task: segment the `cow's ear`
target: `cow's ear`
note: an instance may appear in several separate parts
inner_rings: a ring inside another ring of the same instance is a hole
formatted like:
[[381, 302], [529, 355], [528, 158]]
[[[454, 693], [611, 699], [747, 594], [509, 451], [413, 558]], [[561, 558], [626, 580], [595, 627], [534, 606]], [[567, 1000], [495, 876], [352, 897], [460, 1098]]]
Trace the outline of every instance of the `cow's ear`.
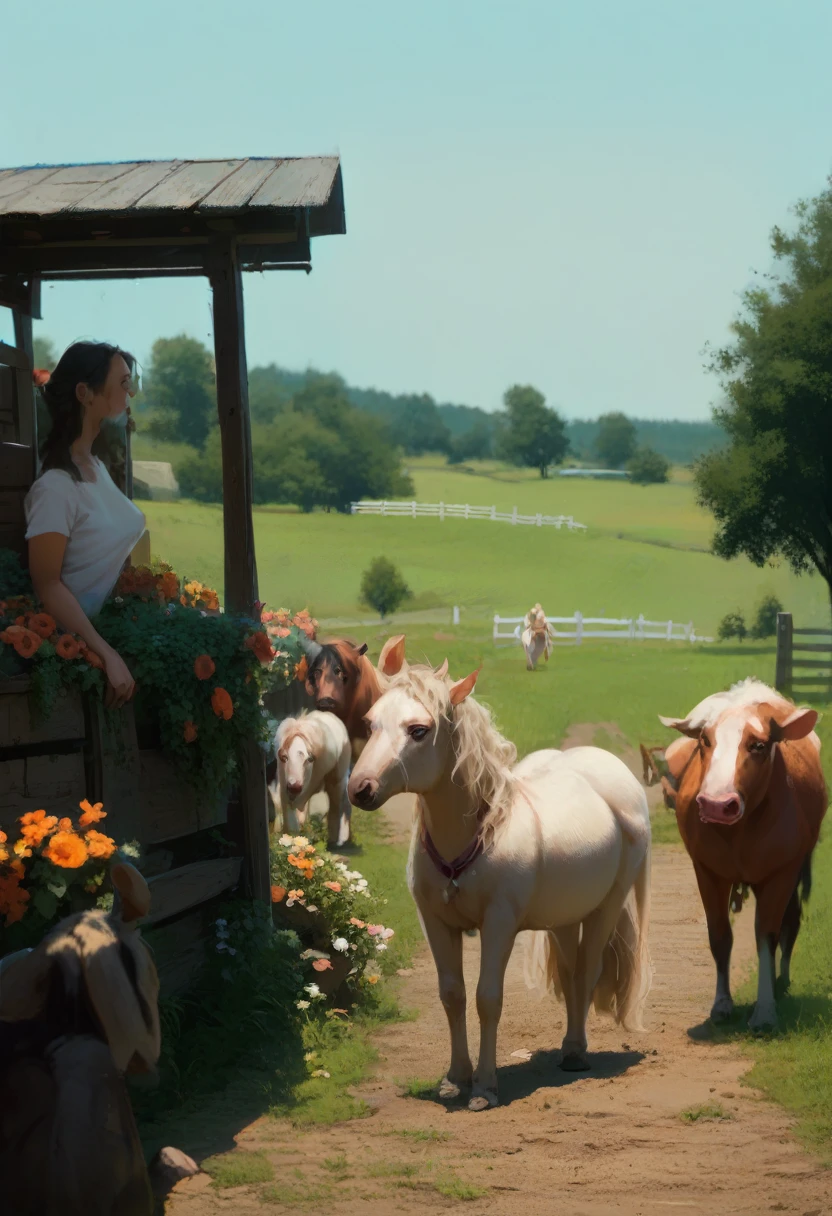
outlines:
[[698, 738], [701, 736], [702, 724], [692, 724], [689, 718], [682, 719], [665, 717], [661, 715], [658, 715], [660, 722], [665, 726], [671, 729], [674, 729], [691, 738]]
[[405, 635], [397, 635], [387, 640], [381, 650], [378, 663], [378, 669], [383, 675], [390, 677], [399, 673], [404, 665], [405, 661]]
[[451, 685], [450, 692], [450, 697], [451, 705], [455, 707], [467, 698], [473, 690], [476, 684], [480, 669], [476, 669], [473, 673]]
[[784, 721], [780, 722], [773, 718], [770, 719], [770, 738], [773, 742], [786, 741], [796, 741], [804, 738], [812, 732], [818, 720], [818, 714], [814, 709], [796, 708]]

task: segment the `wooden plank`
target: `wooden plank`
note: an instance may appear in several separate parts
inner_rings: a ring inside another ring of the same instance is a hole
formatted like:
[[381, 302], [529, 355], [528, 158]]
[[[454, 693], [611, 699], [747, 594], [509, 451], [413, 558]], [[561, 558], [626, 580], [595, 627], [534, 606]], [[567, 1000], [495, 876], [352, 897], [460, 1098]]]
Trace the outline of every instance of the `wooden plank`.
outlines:
[[809, 643], [800, 643], [793, 646], [794, 653], [805, 653], [814, 652], [832, 654], [832, 643], [819, 643], [815, 644]]
[[182, 238], [179, 242], [122, 244], [104, 241], [67, 246], [19, 248], [0, 246], [0, 272], [15, 273], [37, 273], [45, 277], [61, 271], [151, 269], [197, 269], [204, 273], [208, 239], [202, 238]]
[[10, 171], [9, 176], [0, 181], [0, 214], [13, 212], [15, 202], [18, 197], [25, 198], [28, 192], [57, 172], [57, 167], [41, 167], [37, 168], [14, 170]]
[[318, 207], [325, 205], [330, 197], [339, 165], [339, 157], [311, 157], [281, 160], [274, 172], [250, 200], [250, 207], [273, 207], [277, 208]]
[[169, 175], [157, 186], [144, 195], [133, 207], [137, 210], [163, 209], [188, 210], [198, 206], [203, 198], [233, 174], [239, 163], [235, 160], [184, 162], [175, 172]]
[[30, 717], [30, 701], [28, 695], [19, 693], [8, 695], [0, 695], [0, 741], [4, 746], [84, 739], [86, 734], [83, 704], [78, 693], [58, 696], [53, 711], [45, 722], [33, 726]]
[[[222, 443], [226, 610], [253, 617], [258, 591], [252, 512], [252, 460], [241, 268], [233, 238], [217, 239], [210, 277], [213, 291], [215, 355], [218, 412]], [[240, 750], [241, 775], [240, 788], [244, 841], [246, 890], [252, 898], [268, 903], [270, 884], [267, 792], [264, 755], [256, 743], [244, 743]]]
[[790, 683], [790, 687], [802, 686], [820, 688], [828, 688], [832, 683], [832, 676], [823, 677], [819, 676], [816, 678], [811, 677], [799, 678], [793, 678]]
[[220, 825], [226, 821], [227, 796], [220, 795], [213, 805], [198, 802], [191, 790], [184, 786], [170, 762], [161, 752], [154, 750], [142, 750], [138, 752], [140, 768], [135, 788], [140, 809], [137, 834], [144, 845], [157, 844], [183, 837], [204, 829]]
[[0, 363], [20, 370], [31, 371], [32, 367], [29, 356], [27, 356], [25, 349], [12, 346], [0, 341]]
[[170, 162], [139, 162], [131, 166], [123, 166], [125, 172], [107, 182], [103, 183], [77, 203], [71, 210], [80, 213], [132, 210], [142, 197], [161, 183], [184, 163], [180, 159]]
[[199, 205], [200, 212], [206, 212], [243, 207], [266, 182], [280, 162], [276, 159], [250, 159], [244, 162], [228, 177], [211, 190], [202, 200]]
[[[67, 170], [63, 169], [57, 171], [23, 194], [16, 195], [12, 210], [19, 215], [47, 216], [74, 209], [89, 195], [98, 188], [99, 182], [68, 179], [62, 176]], [[11, 210], [7, 203], [4, 209]]]
[[791, 679], [792, 670], [793, 626], [793, 621], [791, 613], [778, 613], [776, 625], [776, 655], [775, 688], [780, 691], [784, 690]]
[[802, 635], [809, 635], [827, 637], [832, 638], [832, 630], [822, 629], [798, 628], [794, 628], [792, 632], [795, 636]]
[[806, 660], [792, 659], [792, 667], [799, 667], [816, 669], [832, 668], [832, 659], [828, 660], [819, 659], [813, 660]]
[[87, 784], [83, 753], [79, 752], [75, 754], [0, 762], [0, 828], [7, 831], [23, 813], [44, 808], [48, 813], [60, 816], [77, 814], [79, 802], [87, 795]]
[[206, 958], [206, 913], [202, 908], [183, 916], [168, 925], [144, 930], [142, 936], [153, 950], [162, 996], [176, 996], [187, 990], [194, 980]]
[[171, 870], [148, 881], [151, 893], [151, 910], [143, 924], [155, 924], [196, 906], [236, 886], [239, 880], [242, 858], [228, 858], [218, 860], [200, 861]]

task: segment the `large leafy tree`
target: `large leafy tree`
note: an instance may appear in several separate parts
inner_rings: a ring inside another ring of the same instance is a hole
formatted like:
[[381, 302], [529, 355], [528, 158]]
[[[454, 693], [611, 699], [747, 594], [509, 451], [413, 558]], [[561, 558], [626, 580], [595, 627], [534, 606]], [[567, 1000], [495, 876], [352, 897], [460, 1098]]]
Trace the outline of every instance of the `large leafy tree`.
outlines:
[[745, 291], [742, 314], [732, 324], [734, 343], [713, 353], [712, 368], [720, 378], [726, 399], [713, 415], [729, 436], [728, 448], [704, 456], [695, 467], [699, 501], [713, 512], [717, 526], [713, 551], [727, 559], [744, 553], [758, 566], [781, 554], [797, 572], [816, 568], [832, 591], [832, 182], [819, 197], [796, 206], [796, 225], [790, 233], [775, 227], [770, 238], [776, 267], [765, 283]]
[[217, 424], [216, 387], [212, 355], [201, 342], [184, 334], [171, 338], [160, 338], [154, 343], [150, 364], [145, 379], [143, 408], [149, 411], [147, 430], [150, 436], [161, 440], [182, 442], [202, 450], [210, 432]]
[[598, 430], [594, 444], [595, 450], [605, 467], [616, 469], [622, 468], [636, 453], [637, 433], [635, 425], [627, 416], [620, 412], [612, 412], [601, 416], [598, 420]]
[[501, 452], [511, 463], [539, 469], [541, 479], [546, 477], [549, 466], [560, 462], [569, 450], [564, 421], [556, 411], [546, 406], [544, 396], [532, 386], [514, 385], [504, 393], [505, 414], [502, 423], [499, 442]]

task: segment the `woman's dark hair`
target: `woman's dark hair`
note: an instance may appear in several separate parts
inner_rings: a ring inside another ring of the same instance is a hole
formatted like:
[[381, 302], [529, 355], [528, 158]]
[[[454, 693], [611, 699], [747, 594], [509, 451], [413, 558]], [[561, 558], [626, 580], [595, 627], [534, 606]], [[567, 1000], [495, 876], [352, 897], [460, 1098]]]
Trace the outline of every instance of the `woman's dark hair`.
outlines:
[[121, 355], [132, 374], [136, 361], [131, 354], [114, 345], [101, 342], [80, 341], [73, 344], [64, 352], [46, 384], [41, 386], [40, 391], [50, 416], [50, 427], [41, 449], [43, 470], [60, 469], [67, 472], [77, 481], [81, 480], [80, 474], [71, 457], [71, 445], [81, 434], [83, 419], [83, 408], [76, 395], [76, 388], [79, 383], [87, 384], [94, 392], [100, 390], [106, 381], [114, 355]]

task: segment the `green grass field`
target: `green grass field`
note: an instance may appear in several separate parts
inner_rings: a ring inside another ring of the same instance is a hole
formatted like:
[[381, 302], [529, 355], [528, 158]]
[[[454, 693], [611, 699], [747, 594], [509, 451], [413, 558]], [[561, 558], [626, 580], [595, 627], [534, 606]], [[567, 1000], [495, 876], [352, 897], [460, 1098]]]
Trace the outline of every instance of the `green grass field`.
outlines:
[[[800, 624], [828, 624], [829, 610], [825, 585], [819, 578], [795, 577], [783, 566], [758, 570], [745, 561], [726, 563], [706, 553], [710, 522], [695, 505], [691, 483], [682, 476], [667, 486], [640, 488], [628, 484], [547, 482], [522, 472], [487, 466], [472, 474], [421, 461], [410, 464], [420, 501], [469, 502], [532, 512], [567, 513], [590, 526], [586, 535], [479, 522], [303, 515], [277, 508], [257, 510], [255, 520], [261, 598], [273, 606], [308, 607], [320, 618], [368, 618], [356, 602], [361, 573], [371, 558], [383, 554], [398, 562], [417, 597], [407, 608], [423, 613], [423, 619], [350, 627], [350, 636], [367, 641], [376, 655], [385, 635], [406, 629], [410, 658], [449, 659], [452, 673], [460, 675], [482, 665], [477, 694], [493, 708], [501, 728], [523, 752], [558, 743], [573, 723], [616, 723], [631, 745], [670, 741], [655, 715], [683, 713], [704, 695], [750, 674], [773, 683], [773, 645], [700, 645], [609, 642], [557, 648], [548, 667], [527, 676], [519, 647], [495, 648], [490, 636], [491, 614], [521, 614], [538, 598], [550, 613], [663, 618], [694, 622], [698, 633], [713, 633], [724, 612], [740, 607], [749, 619], [762, 593], [774, 592]], [[735, 1033], [754, 1062], [749, 1079], [796, 1113], [801, 1137], [829, 1157], [832, 1097], [832, 847], [822, 843], [817, 855], [814, 893], [794, 959], [792, 993], [783, 1003], [783, 1033], [761, 1042], [738, 1026]], [[183, 503], [145, 503], [154, 555], [169, 560], [178, 571], [222, 588], [222, 509]], [[372, 843], [361, 866], [376, 889], [388, 895], [407, 951], [416, 939], [415, 922], [401, 879], [403, 850]], [[658, 840], [677, 839], [671, 816], [656, 820]], [[449, 626], [451, 605], [463, 607], [462, 627]], [[832, 729], [820, 723], [825, 748], [832, 746]], [[600, 732], [595, 741], [615, 746], [615, 735]]]

